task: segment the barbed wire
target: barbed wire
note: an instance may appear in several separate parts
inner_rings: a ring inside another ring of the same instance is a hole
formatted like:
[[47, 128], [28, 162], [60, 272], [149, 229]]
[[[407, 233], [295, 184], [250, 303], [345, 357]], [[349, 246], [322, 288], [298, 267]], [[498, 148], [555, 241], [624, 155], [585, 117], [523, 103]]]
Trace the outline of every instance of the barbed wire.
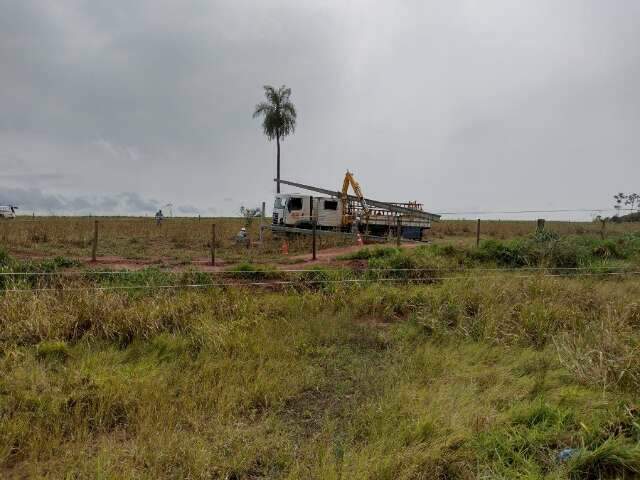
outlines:
[[256, 274], [271, 275], [295, 273], [334, 273], [345, 272], [349, 273], [376, 272], [435, 272], [439, 271], [454, 272], [471, 272], [475, 271], [498, 272], [535, 271], [554, 270], [576, 271], [597, 270], [625, 270], [630, 267], [616, 266], [596, 265], [598, 266], [580, 267], [533, 266], [513, 267], [468, 267], [395, 268], [373, 268], [355, 269], [351, 268], [339, 269], [285, 269], [263, 270], [188, 270], [178, 271], [174, 270], [164, 271], [160, 270], [152, 271], [148, 269], [113, 271], [109, 270], [103, 271], [69, 271], [47, 272], [0, 272], [0, 276], [69, 276], [120, 275], [145, 275], [150, 273], [156, 273], [164, 275], [192, 275], [196, 274], [213, 275], [223, 275], [230, 274], [235, 275]]
[[[475, 280], [491, 278], [501, 278], [497, 275], [483, 275], [467, 276], [457, 275], [453, 276], [429, 277], [423, 278], [401, 278], [397, 277], [387, 278], [359, 279], [333, 279], [303, 280], [247, 282], [223, 282], [196, 284], [159, 285], [139, 285], [79, 287], [56, 288], [52, 287], [42, 288], [7, 289], [1, 290], [5, 293], [38, 292], [52, 291], [57, 292], [94, 291], [127, 290], [154, 289], [180, 289], [221, 287], [232, 286], [236, 287], [247, 286], [278, 286], [323, 284], [356, 283], [398, 282], [415, 283], [424, 283], [439, 280]], [[571, 275], [565, 274], [545, 274], [513, 275], [509, 278], [526, 278], [559, 277], [570, 278], [592, 276], [610, 276], [639, 275], [640, 271], [629, 271], [625, 272], [582, 272]]]

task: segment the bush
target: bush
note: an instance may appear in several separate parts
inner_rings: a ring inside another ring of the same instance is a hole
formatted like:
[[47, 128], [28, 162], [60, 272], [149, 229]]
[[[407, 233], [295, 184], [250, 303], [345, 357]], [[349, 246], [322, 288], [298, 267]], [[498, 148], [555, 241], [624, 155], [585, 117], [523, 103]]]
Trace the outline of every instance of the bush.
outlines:
[[520, 240], [515, 240], [508, 242], [502, 242], [494, 240], [482, 241], [479, 248], [470, 252], [470, 255], [474, 260], [482, 262], [495, 262], [497, 265], [507, 267], [520, 267], [530, 265], [534, 260], [530, 247], [524, 242]]

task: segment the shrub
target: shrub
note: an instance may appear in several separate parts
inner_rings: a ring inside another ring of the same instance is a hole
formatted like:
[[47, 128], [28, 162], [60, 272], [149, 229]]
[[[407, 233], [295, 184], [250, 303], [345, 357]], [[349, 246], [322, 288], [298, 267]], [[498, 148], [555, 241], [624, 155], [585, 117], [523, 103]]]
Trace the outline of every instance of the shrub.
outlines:
[[482, 241], [479, 248], [470, 252], [470, 256], [475, 260], [482, 262], [495, 262], [498, 266], [513, 267], [520, 267], [530, 265], [533, 259], [532, 252], [522, 240], [515, 240], [508, 242], [502, 242], [494, 240]]

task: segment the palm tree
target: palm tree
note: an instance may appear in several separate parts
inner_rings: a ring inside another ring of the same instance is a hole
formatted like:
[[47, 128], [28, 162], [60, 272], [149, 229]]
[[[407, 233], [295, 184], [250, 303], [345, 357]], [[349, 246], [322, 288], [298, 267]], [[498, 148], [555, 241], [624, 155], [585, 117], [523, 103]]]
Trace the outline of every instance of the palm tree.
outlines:
[[277, 148], [277, 193], [280, 193], [280, 139], [294, 132], [296, 123], [296, 108], [290, 100], [291, 89], [283, 85], [277, 89], [271, 86], [267, 85], [263, 87], [267, 101], [257, 104], [253, 114], [253, 118], [260, 116], [264, 117], [262, 125], [264, 133], [270, 141], [276, 138]]

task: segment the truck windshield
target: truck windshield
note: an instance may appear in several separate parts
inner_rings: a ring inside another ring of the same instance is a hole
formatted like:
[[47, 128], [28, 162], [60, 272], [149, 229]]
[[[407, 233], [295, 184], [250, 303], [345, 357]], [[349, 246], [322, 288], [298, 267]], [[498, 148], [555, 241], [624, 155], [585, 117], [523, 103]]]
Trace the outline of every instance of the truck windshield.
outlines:
[[293, 211], [302, 210], [303, 204], [302, 198], [298, 197], [290, 197], [287, 203], [288, 210], [289, 212]]
[[274, 208], [276, 209], [280, 209], [284, 208], [283, 202], [281, 197], [276, 197], [275, 199]]

